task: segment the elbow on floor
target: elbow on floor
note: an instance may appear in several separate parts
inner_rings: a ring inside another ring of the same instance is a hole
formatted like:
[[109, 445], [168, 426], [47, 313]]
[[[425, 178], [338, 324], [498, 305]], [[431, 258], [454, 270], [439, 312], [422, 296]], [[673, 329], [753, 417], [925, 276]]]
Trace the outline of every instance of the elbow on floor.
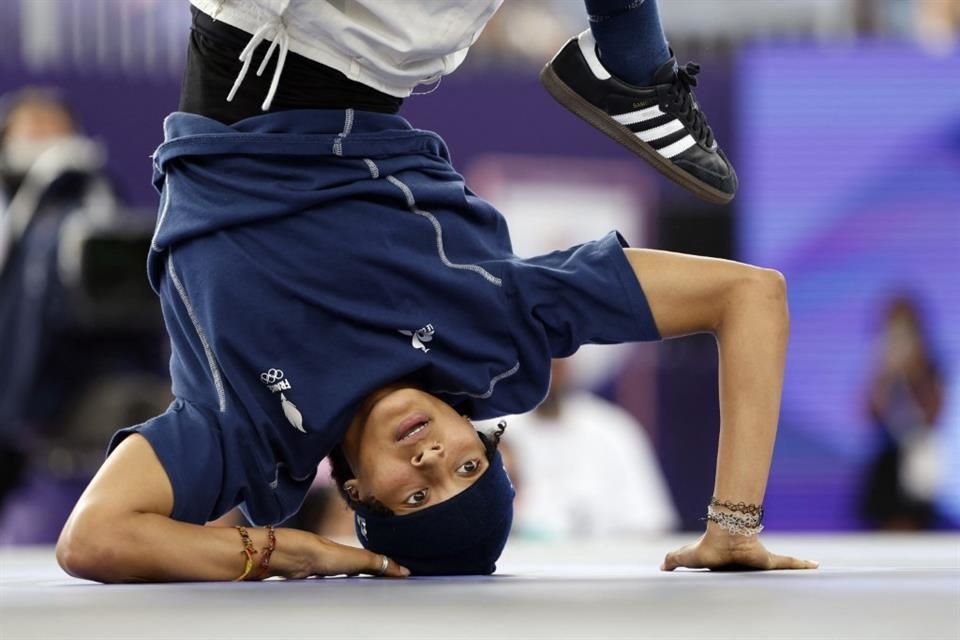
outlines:
[[56, 544], [55, 553], [58, 564], [65, 572], [74, 577], [102, 582], [110, 582], [111, 566], [116, 557], [111, 548], [108, 535], [104, 532], [110, 530], [92, 516], [80, 513], [74, 515], [65, 527]]

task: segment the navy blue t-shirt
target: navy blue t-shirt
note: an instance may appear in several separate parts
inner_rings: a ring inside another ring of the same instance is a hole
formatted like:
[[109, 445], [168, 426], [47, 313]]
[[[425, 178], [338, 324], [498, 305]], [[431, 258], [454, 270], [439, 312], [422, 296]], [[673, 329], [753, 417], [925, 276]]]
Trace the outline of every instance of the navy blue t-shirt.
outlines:
[[490, 205], [472, 193], [451, 165], [444, 141], [434, 133], [413, 129], [403, 117], [355, 111], [304, 110], [266, 114], [228, 126], [195, 114], [174, 113], [165, 120], [165, 141], [154, 155], [154, 181], [161, 194], [161, 206], [148, 268], [151, 284], [159, 294], [172, 347], [171, 372], [175, 402], [165, 414], [115, 434], [110, 450], [134, 430], [147, 437], [172, 481], [175, 519], [202, 524], [239, 504], [255, 524], [279, 523], [298, 509], [323, 458], [339, 443], [364, 397], [385, 384], [408, 379], [476, 420], [529, 411], [542, 401], [549, 384], [551, 358], [571, 355], [582, 345], [660, 339], [646, 300], [622, 249], [625, 243], [619, 234], [531, 259], [513, 256], [506, 220]]

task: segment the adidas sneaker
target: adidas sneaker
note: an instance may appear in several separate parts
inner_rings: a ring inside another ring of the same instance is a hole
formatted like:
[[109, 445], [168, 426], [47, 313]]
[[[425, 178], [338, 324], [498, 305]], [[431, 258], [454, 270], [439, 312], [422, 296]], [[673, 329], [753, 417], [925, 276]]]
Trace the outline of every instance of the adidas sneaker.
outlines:
[[739, 184], [733, 166], [718, 145], [703, 113], [696, 101], [693, 92], [699, 68], [694, 62], [679, 68], [673, 56], [656, 71], [653, 85], [644, 87], [628, 84], [611, 75], [603, 66], [596, 52], [596, 43], [589, 29], [570, 40], [542, 70], [540, 78], [548, 92], [566, 108], [647, 161], [663, 174], [705, 200], [716, 203], [727, 203], [733, 199]]

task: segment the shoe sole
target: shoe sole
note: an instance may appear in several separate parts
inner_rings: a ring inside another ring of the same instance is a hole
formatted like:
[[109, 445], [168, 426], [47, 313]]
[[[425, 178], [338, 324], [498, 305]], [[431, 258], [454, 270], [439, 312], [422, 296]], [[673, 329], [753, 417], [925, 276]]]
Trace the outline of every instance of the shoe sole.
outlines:
[[570, 111], [649, 163], [660, 173], [706, 201], [718, 204], [728, 204], [734, 196], [702, 182], [676, 166], [658, 153], [655, 149], [641, 140], [629, 129], [617, 123], [606, 113], [589, 102], [564, 83], [548, 63], [542, 70], [539, 77], [542, 84], [555, 100]]

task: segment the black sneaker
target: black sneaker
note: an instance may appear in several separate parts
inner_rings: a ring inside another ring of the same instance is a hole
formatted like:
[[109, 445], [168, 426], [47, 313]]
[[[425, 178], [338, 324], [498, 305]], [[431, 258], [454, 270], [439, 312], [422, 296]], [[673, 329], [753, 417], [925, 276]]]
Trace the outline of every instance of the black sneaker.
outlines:
[[542, 70], [539, 78], [551, 95], [566, 108], [647, 161], [663, 174], [700, 197], [711, 202], [726, 203], [733, 199], [738, 185], [737, 176], [731, 164], [716, 142], [709, 126], [692, 93], [699, 67], [694, 62], [679, 68], [673, 56], [657, 70], [652, 87], [641, 87], [628, 84], [612, 76], [602, 65], [596, 53], [596, 43], [589, 29], [570, 40]]

